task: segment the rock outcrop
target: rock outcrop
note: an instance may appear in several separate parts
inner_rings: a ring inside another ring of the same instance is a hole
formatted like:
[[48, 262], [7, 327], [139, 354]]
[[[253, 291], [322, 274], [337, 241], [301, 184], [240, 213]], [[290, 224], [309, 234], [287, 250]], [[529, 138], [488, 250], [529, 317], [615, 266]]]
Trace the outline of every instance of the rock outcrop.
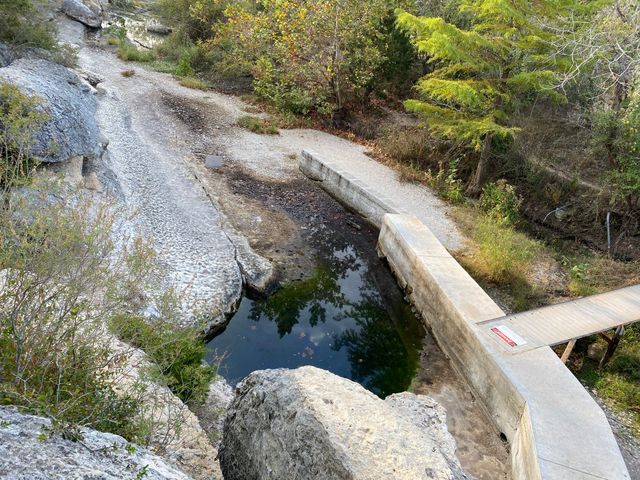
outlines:
[[95, 119], [96, 101], [88, 84], [64, 67], [44, 59], [21, 58], [0, 69], [0, 80], [14, 84], [25, 94], [40, 97], [43, 102], [42, 107], [49, 117], [48, 122], [34, 134], [34, 143], [31, 154], [42, 162], [60, 162], [77, 156], [92, 157], [101, 155], [103, 149], [99, 140], [99, 130]]
[[62, 11], [68, 16], [78, 21], [91, 28], [100, 28], [102, 23], [102, 6], [99, 1], [93, 0], [64, 0], [62, 6]]
[[143, 402], [143, 414], [149, 425], [149, 447], [154, 451], [162, 452], [162, 458], [176, 465], [195, 480], [222, 480], [222, 475], [216, 458], [218, 453], [196, 416], [167, 386], [153, 381], [147, 373], [154, 367], [147, 356], [140, 350], [129, 346], [112, 336], [111, 341], [113, 355], [119, 355], [123, 357], [117, 376], [114, 380], [114, 391], [125, 393], [137, 393]]
[[143, 448], [132, 446], [122, 437], [85, 428], [81, 429], [81, 439], [75, 442], [63, 438], [51, 429], [51, 421], [47, 418], [22, 414], [14, 407], [0, 407], [0, 478], [7, 480], [42, 479], [59, 479], [76, 480], [92, 478], [107, 480], [118, 480], [126, 478], [143, 478], [147, 480], [186, 480], [190, 478], [175, 467]]
[[355, 383], [314, 367], [303, 367], [295, 370], [265, 370], [252, 373], [236, 388], [236, 396], [227, 412], [220, 454], [221, 467], [226, 480], [298, 479], [302, 480], [339, 479], [378, 480], [467, 479], [453, 453], [453, 438], [442, 439], [445, 413], [430, 400], [416, 403], [412, 397], [398, 397], [385, 402]]

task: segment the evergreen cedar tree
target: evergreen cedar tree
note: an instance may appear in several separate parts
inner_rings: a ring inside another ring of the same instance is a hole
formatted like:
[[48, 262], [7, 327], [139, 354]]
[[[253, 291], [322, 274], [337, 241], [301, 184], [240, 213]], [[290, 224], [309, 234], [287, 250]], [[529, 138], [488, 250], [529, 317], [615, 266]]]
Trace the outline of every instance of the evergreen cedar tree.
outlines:
[[511, 113], [543, 96], [557, 102], [565, 97], [553, 89], [557, 73], [566, 66], [561, 58], [551, 55], [547, 47], [553, 34], [543, 28], [546, 19], [554, 20], [570, 12], [582, 12], [573, 1], [482, 0], [478, 1], [463, 1], [460, 7], [460, 14], [470, 20], [468, 28], [461, 28], [440, 18], [418, 17], [401, 10], [397, 11], [397, 25], [410, 35], [417, 50], [426, 56], [433, 69], [415, 85], [419, 98], [407, 100], [405, 106], [407, 110], [419, 114], [433, 134], [466, 145], [479, 153], [478, 165], [466, 192], [478, 196], [485, 181], [495, 145], [510, 142], [519, 130], [508, 123]]

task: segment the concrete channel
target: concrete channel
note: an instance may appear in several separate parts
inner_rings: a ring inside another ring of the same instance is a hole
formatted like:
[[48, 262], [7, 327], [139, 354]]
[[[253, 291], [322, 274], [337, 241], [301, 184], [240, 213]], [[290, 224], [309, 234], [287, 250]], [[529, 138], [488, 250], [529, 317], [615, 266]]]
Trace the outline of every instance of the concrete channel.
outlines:
[[593, 479], [624, 480], [630, 477], [615, 438], [604, 413], [589, 394], [549, 347], [542, 346], [515, 354], [510, 351], [501, 339], [481, 328], [479, 323], [506, 316], [498, 306], [458, 263], [425, 224], [382, 192], [378, 193], [359, 180], [313, 152], [304, 150], [299, 168], [308, 176], [320, 182], [325, 190], [360, 214], [380, 229], [378, 247], [381, 254], [386, 258], [398, 281], [452, 363], [482, 402], [494, 424], [511, 444], [511, 475], [515, 480], [581, 480]]

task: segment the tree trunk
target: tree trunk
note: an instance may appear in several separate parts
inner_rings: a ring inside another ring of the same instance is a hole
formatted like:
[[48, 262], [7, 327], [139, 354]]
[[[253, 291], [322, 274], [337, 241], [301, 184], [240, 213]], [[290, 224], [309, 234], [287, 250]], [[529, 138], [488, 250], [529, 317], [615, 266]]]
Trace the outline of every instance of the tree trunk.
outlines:
[[479, 161], [473, 177], [466, 190], [467, 195], [475, 197], [479, 196], [486, 180], [487, 171], [490, 164], [491, 156], [492, 136], [491, 134], [487, 134], [484, 139], [483, 146]]

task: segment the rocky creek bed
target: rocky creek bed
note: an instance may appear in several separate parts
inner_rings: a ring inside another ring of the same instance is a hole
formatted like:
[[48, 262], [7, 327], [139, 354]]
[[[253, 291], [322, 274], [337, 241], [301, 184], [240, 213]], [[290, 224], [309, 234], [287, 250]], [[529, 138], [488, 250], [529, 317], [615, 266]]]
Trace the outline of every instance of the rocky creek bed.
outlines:
[[[297, 161], [302, 146], [311, 146], [332, 154], [363, 156], [363, 148], [342, 139], [310, 130], [283, 131], [279, 136], [265, 137], [241, 129], [235, 124], [249, 107], [233, 96], [185, 89], [169, 76], [134, 65], [135, 75], [126, 77], [120, 73], [133, 67], [95, 43], [95, 33], [89, 35], [67, 16], [59, 16], [60, 38], [79, 47], [79, 72], [83, 98], [94, 98], [95, 120], [85, 122], [92, 127], [90, 144], [99, 150], [74, 152], [74, 162], [60, 162], [74, 171], [73, 176], [97, 196], [115, 196], [129, 211], [126, 227], [151, 239], [166, 270], [165, 284], [186, 290], [198, 306], [209, 313], [209, 334], [220, 333], [246, 291], [264, 297], [271, 293], [276, 282], [294, 290], [294, 310], [288, 320], [299, 321], [302, 302], [294, 287], [306, 284], [314, 295], [323, 284], [334, 301], [332, 310], [326, 296], [316, 302], [316, 313], [346, 327], [340, 374], [353, 378], [382, 397], [408, 388], [438, 397], [437, 401], [454, 413], [448, 418], [439, 414], [441, 428], [445, 422], [457, 441], [462, 468], [478, 478], [505, 478], [507, 451], [468, 389], [451, 369], [447, 361], [408, 307], [388, 271], [375, 254], [376, 232], [298, 172]], [[188, 410], [189, 426], [179, 438], [174, 452], [163, 457], [198, 479], [217, 474], [214, 443], [208, 442], [202, 426]], [[315, 388], [312, 374], [265, 374], [265, 392], [284, 381]], [[382, 401], [358, 388], [353, 402], [369, 402], [373, 409], [389, 410]], [[220, 426], [220, 411], [211, 419], [200, 411], [200, 423], [210, 423], [214, 437]], [[23, 419], [9, 412], [10, 434], [20, 436]], [[212, 395], [205, 408], [212, 413], [220, 402], [212, 386]], [[400, 425], [407, 423], [396, 413], [386, 412]], [[413, 427], [416, 437], [423, 438], [425, 445], [434, 443]], [[70, 449], [68, 443], [48, 444], [51, 448]], [[206, 162], [211, 155], [219, 159], [210, 169]], [[322, 372], [323, 381], [342, 383]], [[308, 337], [314, 332], [309, 316], [309, 331], [302, 332]], [[313, 354], [290, 366], [306, 364]], [[342, 413], [338, 399], [328, 399]], [[234, 356], [250, 354], [237, 347]], [[250, 368], [281, 366], [268, 363]], [[16, 444], [15, 457], [24, 452]], [[435, 457], [444, 467], [450, 463]], [[330, 274], [318, 277], [322, 269]], [[270, 300], [263, 298], [260, 309]], [[352, 301], [355, 294], [363, 301]]]
[[[347, 264], [341, 273], [335, 272], [334, 286], [348, 272], [358, 274], [353, 262], [365, 263], [368, 272], [364, 287], [365, 293], [376, 297], [365, 309], [375, 304], [378, 312], [386, 312], [387, 319], [376, 324], [388, 327], [376, 338], [387, 340], [388, 331], [397, 336], [392, 348], [400, 349], [400, 367], [380, 371], [394, 377], [393, 386], [376, 387], [366, 382], [375, 376], [356, 373], [364, 367], [384, 363], [383, 349], [389, 349], [389, 342], [376, 344], [374, 335], [367, 358], [344, 363], [340, 373], [358, 379], [381, 396], [408, 388], [439, 396], [439, 403], [457, 413], [446, 421], [457, 441], [463, 468], [478, 478], [505, 478], [507, 451], [468, 389], [457, 377], [438, 348], [414, 317], [388, 272], [375, 253], [376, 231], [347, 210], [299, 172], [297, 159], [303, 145], [345, 155], [362, 156], [362, 147], [329, 135], [307, 130], [282, 131], [278, 136], [266, 137], [243, 130], [235, 124], [249, 107], [233, 96], [185, 89], [169, 76], [135, 65], [135, 76], [127, 78], [120, 73], [133, 67], [86, 40], [78, 37], [80, 68], [101, 79], [97, 86], [97, 118], [101, 131], [109, 140], [108, 154], [102, 163], [91, 166], [106, 190], [120, 198], [137, 217], [131, 227], [152, 237], [169, 274], [167, 282], [188, 288], [195, 298], [216, 314], [210, 333], [217, 333], [226, 320], [224, 314], [234, 310], [245, 289], [262, 294], [269, 282], [264, 277], [283, 283], [311, 281], [324, 261]], [[62, 29], [71, 39], [76, 31], [66, 18]], [[221, 159], [213, 169], [206, 166], [206, 158], [213, 155]], [[232, 357], [249, 356], [254, 352], [232, 351]], [[277, 367], [282, 365], [264, 364], [259, 367]]]

